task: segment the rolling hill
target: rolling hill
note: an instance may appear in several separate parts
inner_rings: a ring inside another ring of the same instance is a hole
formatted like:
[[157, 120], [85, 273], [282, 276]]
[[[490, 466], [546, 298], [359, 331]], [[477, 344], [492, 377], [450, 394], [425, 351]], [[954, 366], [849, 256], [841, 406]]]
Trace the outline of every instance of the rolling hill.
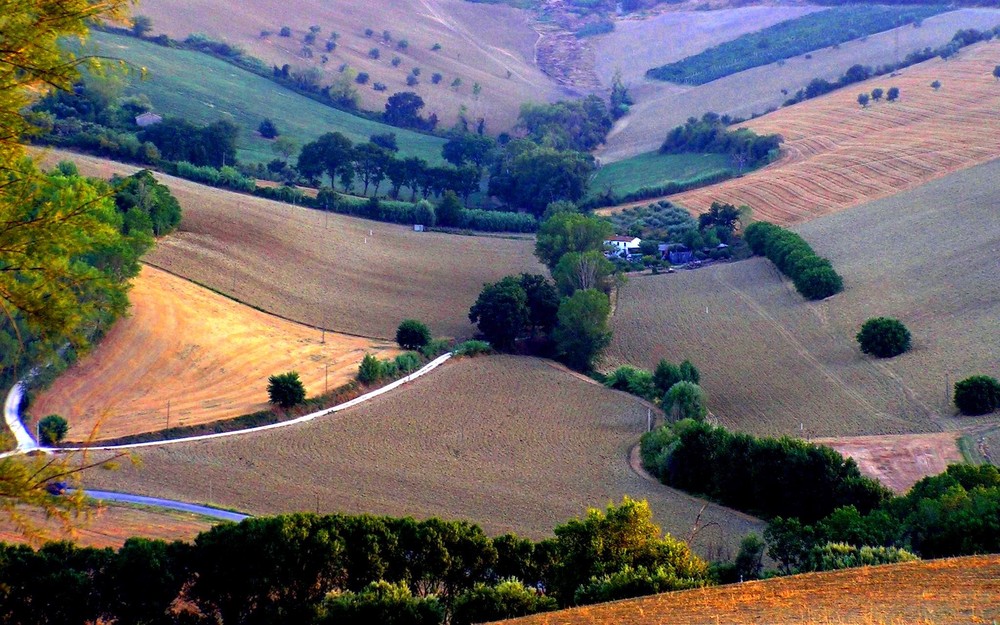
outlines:
[[[817, 51], [798, 57], [731, 75], [698, 87], [691, 87], [638, 78], [632, 81], [631, 90], [636, 102], [629, 114], [618, 121], [597, 154], [603, 162], [611, 162], [657, 150], [668, 132], [692, 116], [699, 117], [707, 111], [746, 117], [777, 107], [797, 90], [806, 86], [812, 78], [836, 79], [854, 64], [878, 65], [904, 58], [910, 51], [939, 46], [949, 41], [957, 30], [965, 28], [988, 29], [1000, 24], [1000, 10], [983, 8], [952, 11], [924, 20], [920, 28], [909, 26]], [[855, 96], [863, 86], [847, 90]], [[804, 105], [799, 105], [782, 114]]]
[[647, 426], [647, 405], [633, 397], [604, 387], [541, 360], [507, 355], [456, 360], [402, 388], [345, 411], [290, 428], [228, 438], [135, 450], [143, 466], [85, 474], [84, 485], [198, 502], [206, 500], [258, 514], [308, 510], [466, 519], [480, 524], [490, 533], [514, 532], [536, 538], [550, 535], [553, 527], [592, 508], [620, 501], [623, 495], [650, 500], [656, 522], [674, 535], [688, 537], [696, 523], [706, 529], [697, 534], [693, 544], [704, 555], [729, 554], [745, 532], [762, 529], [758, 521], [733, 511], [706, 503], [637, 475], [628, 465], [629, 450]]
[[[950, 431], [984, 423], [982, 419], [954, 418], [949, 385], [975, 372], [1000, 377], [1000, 338], [995, 321], [1000, 317], [1000, 295], [996, 288], [996, 259], [1000, 253], [1000, 221], [995, 217], [1000, 191], [995, 182], [1000, 174], [1000, 159], [944, 177], [906, 192], [803, 224], [798, 229], [820, 255], [828, 257], [844, 279], [846, 291], [824, 301], [808, 302], [763, 258], [664, 275], [632, 277], [620, 294], [613, 322], [614, 337], [605, 366], [626, 363], [652, 368], [661, 357], [676, 362], [689, 357], [701, 370], [710, 408], [726, 427], [758, 434], [814, 437]], [[884, 362], [860, 355], [854, 337], [865, 318], [882, 315], [900, 318], [913, 334], [913, 351]]]
[[399, 352], [395, 344], [317, 330], [263, 313], [158, 269], [146, 265], [130, 290], [131, 314], [117, 322], [93, 352], [83, 357], [32, 402], [31, 414], [37, 417], [55, 413], [69, 420], [68, 441], [99, 440], [230, 418], [268, 408], [267, 380], [270, 375], [297, 370], [310, 397], [351, 381], [366, 351], [386, 357]]
[[[156, 175], [178, 199], [185, 213], [179, 231], [161, 240], [147, 258], [150, 263], [269, 312], [312, 326], [346, 333], [392, 340], [400, 320], [414, 317], [427, 323], [435, 334], [468, 338], [474, 331], [466, 316], [484, 284], [520, 272], [541, 273], [544, 269], [533, 256], [534, 238], [470, 236], [431, 232], [415, 233], [412, 228], [313, 210], [221, 190], [160, 174]], [[47, 158], [50, 164], [64, 158], [75, 161], [84, 175], [108, 178], [114, 173], [130, 173], [137, 168], [93, 157], [51, 150]]]
[[[451, 126], [463, 105], [473, 121], [483, 116], [491, 133], [505, 130], [514, 124], [521, 102], [552, 100], [575, 93], [560, 87], [536, 67], [535, 56], [540, 35], [531, 24], [529, 13], [501, 5], [468, 3], [463, 0], [396, 0], [388, 2], [302, 0], [245, 2], [238, 0], [146, 0], [133, 12], [149, 16], [153, 23], [153, 34], [162, 32], [181, 39], [192, 33], [203, 33], [241, 46], [252, 55], [272, 64], [319, 68], [329, 83], [344, 64], [371, 77], [368, 85], [358, 87], [364, 109], [381, 110], [388, 96], [397, 91], [416, 91], [427, 103], [426, 113], [436, 112], [445, 126]], [[320, 26], [315, 45], [306, 46], [304, 40], [311, 26]], [[419, 85], [408, 86], [405, 80], [415, 67], [420, 69]], [[326, 52], [325, 43], [333, 32], [338, 33], [336, 50]], [[375, 81], [387, 85], [384, 92], [373, 91]], [[290, 27], [290, 37], [279, 36], [282, 26]], [[443, 74], [439, 84], [432, 84], [433, 73]], [[401, 58], [398, 67], [390, 64], [393, 56]], [[380, 58], [372, 59], [369, 52], [378, 49]], [[389, 41], [382, 39], [384, 30], [390, 33]], [[474, 85], [479, 84], [482, 93], [474, 93]], [[405, 49], [399, 48], [401, 39], [407, 42]], [[262, 38], [261, 31], [270, 31], [271, 35]], [[457, 78], [462, 84], [451, 87]], [[366, 28], [374, 32], [367, 38]]]
[[890, 625], [958, 625], [972, 622], [987, 623], [1000, 618], [1000, 555], [958, 558], [816, 573], [664, 594], [543, 614], [501, 622], [512, 625], [608, 625], [627, 622], [633, 625], [697, 625], [713, 623], [730, 623], [738, 625], [843, 625], [851, 624]]

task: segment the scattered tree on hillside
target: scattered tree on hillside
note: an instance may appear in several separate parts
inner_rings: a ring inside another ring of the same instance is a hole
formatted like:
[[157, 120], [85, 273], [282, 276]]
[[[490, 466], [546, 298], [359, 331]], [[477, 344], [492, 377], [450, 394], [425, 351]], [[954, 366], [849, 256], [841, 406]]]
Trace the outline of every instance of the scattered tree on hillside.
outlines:
[[995, 378], [983, 375], [974, 375], [956, 383], [954, 390], [954, 403], [962, 414], [975, 416], [989, 413], [1000, 409], [1000, 382]]
[[620, 68], [615, 70], [612, 80], [612, 86], [610, 96], [610, 113], [613, 119], [618, 119], [627, 114], [631, 106], [634, 102], [622, 80]]
[[274, 154], [280, 157], [285, 163], [298, 149], [298, 147], [294, 140], [286, 136], [278, 136], [271, 145], [271, 149]]
[[880, 101], [884, 93], [883, 88], [874, 88], [871, 93], [871, 99], [876, 102]]
[[512, 349], [516, 340], [528, 325], [530, 320], [527, 295], [516, 276], [508, 276], [497, 282], [485, 285], [476, 302], [469, 311], [470, 322], [476, 324], [481, 334], [497, 349], [503, 351]]
[[863, 324], [856, 337], [862, 352], [873, 355], [879, 358], [890, 358], [904, 353], [910, 349], [911, 343], [911, 337], [910, 333], [903, 323], [896, 319], [883, 317], [870, 318]]
[[383, 116], [386, 122], [396, 126], [423, 129], [434, 129], [431, 123], [432, 117], [425, 120], [420, 116], [420, 111], [424, 106], [424, 100], [414, 92], [398, 92], [388, 98]]
[[558, 322], [553, 332], [553, 337], [557, 352], [562, 360], [571, 367], [580, 371], [591, 371], [593, 364], [610, 342], [612, 333], [606, 324], [610, 313], [610, 304], [607, 295], [595, 289], [577, 290], [573, 295], [563, 300], [559, 308], [557, 316]]
[[321, 135], [318, 139], [303, 146], [298, 157], [296, 168], [306, 178], [315, 179], [319, 178], [325, 173], [330, 177], [331, 187], [335, 187], [337, 177], [345, 174], [351, 169], [349, 177], [353, 177], [352, 159], [353, 155], [353, 148], [350, 140], [338, 131]]
[[53, 414], [45, 417], [40, 420], [38, 425], [39, 439], [39, 443], [43, 445], [53, 445], [63, 440], [68, 432], [69, 426], [67, 421], [59, 415]]
[[135, 15], [132, 20], [132, 26], [131, 31], [134, 36], [138, 38], [143, 38], [152, 28], [152, 19], [145, 15]]
[[939, 90], [941, 88], [942, 84], [939, 80], [934, 80], [930, 85], [935, 91]]
[[994, 76], [996, 80], [1000, 81], [1000, 65], [998, 65], [993, 68], [992, 75]]
[[267, 389], [270, 402], [286, 409], [296, 406], [304, 402], [306, 397], [306, 392], [297, 372], [292, 371], [281, 374], [269, 376]]
[[273, 121], [266, 117], [258, 126], [258, 131], [263, 138], [270, 139], [276, 138], [279, 134], [278, 130]]
[[372, 59], [377, 60], [380, 58], [381, 52], [378, 48], [371, 48], [368, 53], [368, 56]]
[[890, 87], [887, 92], [886, 97], [887, 97], [887, 101], [891, 102], [895, 101], [899, 98], [900, 92], [899, 87]]
[[708, 413], [706, 398], [700, 386], [693, 382], [681, 381], [673, 385], [662, 399], [663, 410], [676, 421], [684, 419], [704, 420]]
[[284, 37], [290, 37], [291, 35], [291, 28], [288, 26], [282, 26], [279, 32], [279, 36]]
[[396, 341], [403, 349], [410, 350], [418, 350], [429, 343], [432, 337], [429, 328], [419, 320], [407, 319], [399, 324], [396, 334]]
[[870, 98], [867, 93], [863, 93], [858, 95], [857, 100], [860, 105], [864, 108], [868, 105]]

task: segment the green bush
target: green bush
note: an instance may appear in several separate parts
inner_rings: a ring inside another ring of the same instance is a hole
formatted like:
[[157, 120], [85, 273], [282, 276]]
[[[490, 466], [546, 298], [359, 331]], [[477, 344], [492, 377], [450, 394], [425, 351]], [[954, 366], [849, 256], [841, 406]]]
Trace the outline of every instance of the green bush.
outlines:
[[647, 371], [630, 366], [622, 366], [611, 373], [605, 380], [605, 386], [615, 389], [624, 391], [651, 401], [656, 401], [656, 387], [653, 374]]
[[865, 546], [859, 547], [849, 544], [832, 542], [824, 545], [813, 547], [808, 556], [806, 566], [810, 571], [826, 571], [865, 566], [873, 566], [914, 561], [919, 560], [917, 556], [906, 550], [895, 547], [877, 547]]
[[318, 625], [367, 625], [373, 623], [384, 625], [439, 625], [444, 619], [444, 608], [435, 596], [415, 597], [405, 583], [393, 584], [383, 581], [369, 583], [360, 593], [344, 592], [330, 596], [324, 600], [319, 609], [319, 614], [314, 623]]
[[61, 415], [51, 414], [41, 419], [38, 426], [39, 438], [39, 444], [46, 445], [53, 445], [63, 440], [67, 433], [69, 428], [68, 423]]
[[306, 397], [306, 392], [297, 372], [292, 371], [281, 374], [273, 375], [269, 377], [267, 390], [269, 396], [270, 402], [286, 409], [296, 406], [304, 402]]
[[372, 354], [368, 353], [363, 358], [360, 364], [357, 376], [357, 380], [364, 384], [371, 384], [376, 382], [383, 377], [384, 369], [384, 363]]
[[627, 566], [617, 572], [597, 577], [592, 577], [588, 583], [579, 587], [575, 594], [575, 600], [578, 605], [607, 602], [684, 589], [697, 588], [706, 585], [705, 579], [695, 578], [679, 578], [671, 568], [662, 566], [650, 570], [643, 566], [634, 568]]
[[426, 345], [420, 349], [420, 353], [426, 358], [431, 359], [435, 358], [449, 351], [452, 343], [449, 339], [433, 339]]
[[478, 340], [469, 340], [455, 346], [453, 350], [455, 355], [466, 356], [475, 356], [493, 353], [493, 349], [489, 342]]
[[397, 371], [404, 374], [408, 374], [420, 368], [422, 363], [420, 355], [415, 352], [406, 352], [399, 355], [393, 361], [396, 367]]
[[536, 589], [528, 587], [514, 578], [503, 580], [493, 587], [480, 583], [456, 597], [453, 608], [452, 625], [468, 625], [515, 618], [557, 609], [558, 605], [554, 598], [539, 594]]
[[396, 341], [403, 349], [412, 350], [417, 350], [428, 344], [432, 338], [431, 333], [427, 326], [418, 320], [408, 319], [399, 324], [396, 334]]
[[986, 414], [997, 410], [1000, 406], [1000, 382], [995, 378], [984, 375], [974, 375], [956, 383], [954, 390], [954, 403], [961, 413], [972, 416]]
[[911, 348], [911, 337], [910, 333], [903, 323], [896, 319], [883, 317], [868, 319], [862, 326], [856, 337], [862, 352], [881, 358], [891, 358], [906, 352]]
[[670, 415], [676, 420], [691, 419], [700, 421], [705, 419], [708, 413], [705, 394], [697, 384], [689, 381], [681, 381], [673, 385], [662, 399], [662, 406], [665, 412]]

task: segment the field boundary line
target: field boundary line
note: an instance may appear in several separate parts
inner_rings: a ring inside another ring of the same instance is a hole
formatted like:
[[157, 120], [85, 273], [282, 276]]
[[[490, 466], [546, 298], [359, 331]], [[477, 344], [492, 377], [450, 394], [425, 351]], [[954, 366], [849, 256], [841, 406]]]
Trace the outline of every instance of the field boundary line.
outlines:
[[[40, 447], [33, 440], [34, 446], [22, 450], [20, 443], [16, 451], [0, 454], [0, 458], [11, 456], [32, 451], [39, 451], [47, 453], [68, 452], [105, 451], [151, 447], [216, 439], [225, 437], [255, 433], [305, 423], [321, 417], [348, 409], [393, 390], [436, 369], [454, 355], [451, 351], [436, 358], [420, 369], [383, 387], [374, 390], [346, 402], [289, 420], [239, 430], [156, 441], [115, 445], [68, 447]], [[24, 431], [20, 416], [15, 409], [11, 414]], [[9, 404], [15, 390], [20, 388], [19, 383], [11, 391], [7, 400]], [[17, 431], [9, 417], [7, 422], [12, 431]]]

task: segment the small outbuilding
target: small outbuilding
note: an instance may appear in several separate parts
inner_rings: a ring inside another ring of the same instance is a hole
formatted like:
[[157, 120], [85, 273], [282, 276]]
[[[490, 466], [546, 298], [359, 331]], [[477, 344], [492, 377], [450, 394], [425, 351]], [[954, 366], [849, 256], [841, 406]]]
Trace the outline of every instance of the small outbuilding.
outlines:
[[147, 112], [136, 116], [135, 121], [136, 125], [143, 128], [157, 124], [163, 121], [162, 116], [151, 112]]

